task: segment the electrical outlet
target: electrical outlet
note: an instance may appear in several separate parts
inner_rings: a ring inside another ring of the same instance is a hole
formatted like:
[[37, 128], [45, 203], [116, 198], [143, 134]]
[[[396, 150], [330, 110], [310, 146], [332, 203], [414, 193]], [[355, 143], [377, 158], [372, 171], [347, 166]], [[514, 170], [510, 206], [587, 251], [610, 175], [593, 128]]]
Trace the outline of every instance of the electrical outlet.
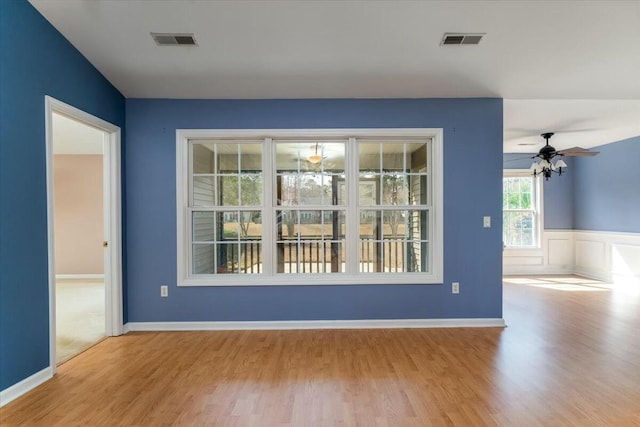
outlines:
[[491, 217], [489, 216], [484, 216], [483, 219], [483, 227], [486, 228], [490, 228], [491, 226]]
[[459, 282], [452, 282], [452, 293], [455, 294], [459, 294]]
[[168, 297], [168, 286], [166, 285], [161, 285], [161, 289], [160, 296], [163, 297]]

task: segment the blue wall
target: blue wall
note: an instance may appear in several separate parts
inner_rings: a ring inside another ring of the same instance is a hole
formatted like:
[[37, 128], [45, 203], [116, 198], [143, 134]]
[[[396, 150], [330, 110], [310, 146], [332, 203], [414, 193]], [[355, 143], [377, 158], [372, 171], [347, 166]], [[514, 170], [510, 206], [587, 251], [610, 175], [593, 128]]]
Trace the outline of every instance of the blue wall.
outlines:
[[576, 166], [574, 212], [574, 228], [578, 230], [586, 230], [640, 233], [640, 136], [613, 143], [591, 149], [600, 153], [597, 157], [577, 158]]
[[0, 237], [0, 391], [49, 366], [49, 324], [46, 195], [44, 96], [49, 95], [119, 126], [124, 127], [124, 97], [25, 0], [0, 1]]
[[[128, 248], [127, 258], [128, 304], [129, 321], [202, 321], [314, 319], [430, 318], [502, 318], [501, 251], [502, 99], [280, 100], [159, 100], [127, 99], [126, 151]], [[444, 132], [444, 278], [446, 285], [277, 286], [261, 287], [176, 287], [175, 129], [214, 128], [240, 129], [281, 128], [373, 128], [377, 127], [443, 127]], [[159, 298], [159, 284], [170, 284], [169, 298]], [[482, 215], [493, 216], [492, 229], [482, 228]], [[461, 294], [451, 295], [450, 281], [461, 282]]]
[[[573, 198], [574, 182], [577, 171], [576, 171], [574, 159], [568, 158], [563, 158], [568, 167], [561, 176], [555, 175], [548, 180], [543, 181], [544, 229], [549, 230], [569, 230], [574, 228], [574, 202]], [[513, 153], [506, 153], [504, 156], [504, 161], [503, 165], [504, 169], [529, 169], [533, 161], [531, 158], [534, 154]]]

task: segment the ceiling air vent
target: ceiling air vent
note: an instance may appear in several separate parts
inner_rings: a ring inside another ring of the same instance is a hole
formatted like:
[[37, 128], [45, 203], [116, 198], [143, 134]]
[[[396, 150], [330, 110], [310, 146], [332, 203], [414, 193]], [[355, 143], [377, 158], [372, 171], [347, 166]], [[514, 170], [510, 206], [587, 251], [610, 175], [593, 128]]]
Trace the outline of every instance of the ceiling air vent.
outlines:
[[486, 33], [445, 33], [441, 41], [440, 45], [478, 45], [483, 37]]
[[151, 33], [152, 37], [158, 46], [197, 46], [196, 41], [192, 33]]

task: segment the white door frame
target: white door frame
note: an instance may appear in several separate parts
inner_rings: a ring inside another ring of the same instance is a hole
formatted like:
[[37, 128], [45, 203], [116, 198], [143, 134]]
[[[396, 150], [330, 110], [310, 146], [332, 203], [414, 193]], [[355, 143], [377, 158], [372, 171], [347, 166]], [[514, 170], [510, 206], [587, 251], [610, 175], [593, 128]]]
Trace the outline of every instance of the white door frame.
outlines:
[[122, 274], [121, 195], [121, 128], [49, 96], [45, 96], [45, 119], [47, 202], [49, 301], [50, 366], [54, 374], [56, 369], [56, 318], [55, 273], [53, 157], [53, 149], [52, 116], [55, 112], [104, 131], [103, 158], [104, 230], [104, 240], [108, 242], [104, 260], [105, 297], [106, 303], [106, 336], [115, 336], [123, 334]]

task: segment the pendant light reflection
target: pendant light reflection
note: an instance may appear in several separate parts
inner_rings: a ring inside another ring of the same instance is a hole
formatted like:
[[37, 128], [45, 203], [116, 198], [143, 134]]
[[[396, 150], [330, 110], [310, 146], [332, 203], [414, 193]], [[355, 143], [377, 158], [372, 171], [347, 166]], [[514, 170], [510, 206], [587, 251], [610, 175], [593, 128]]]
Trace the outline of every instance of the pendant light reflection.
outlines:
[[314, 154], [310, 155], [307, 159], [310, 163], [315, 164], [320, 163], [322, 159], [322, 155], [318, 153], [318, 151], [319, 143], [317, 142], [315, 146], [315, 149]]

